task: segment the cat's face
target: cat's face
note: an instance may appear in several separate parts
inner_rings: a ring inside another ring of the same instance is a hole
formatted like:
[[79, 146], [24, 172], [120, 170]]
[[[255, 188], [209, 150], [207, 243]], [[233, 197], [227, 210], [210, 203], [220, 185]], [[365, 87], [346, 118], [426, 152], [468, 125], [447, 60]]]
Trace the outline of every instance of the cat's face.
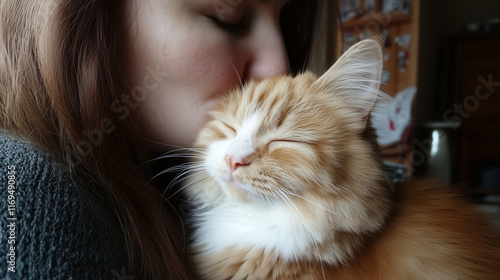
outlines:
[[301, 198], [328, 197], [356, 192], [365, 192], [372, 181], [381, 179], [378, 157], [375, 152], [372, 129], [367, 129], [366, 119], [377, 97], [380, 72], [378, 45], [373, 40], [371, 45], [354, 48], [319, 79], [310, 73], [305, 73], [295, 77], [277, 77], [251, 82], [241, 89], [237, 89], [221, 102], [211, 114], [212, 118], [201, 131], [195, 146], [201, 152], [197, 160], [198, 170], [191, 182], [202, 182], [189, 189], [190, 195], [204, 203], [223, 201], [233, 201], [255, 203], [270, 203]]

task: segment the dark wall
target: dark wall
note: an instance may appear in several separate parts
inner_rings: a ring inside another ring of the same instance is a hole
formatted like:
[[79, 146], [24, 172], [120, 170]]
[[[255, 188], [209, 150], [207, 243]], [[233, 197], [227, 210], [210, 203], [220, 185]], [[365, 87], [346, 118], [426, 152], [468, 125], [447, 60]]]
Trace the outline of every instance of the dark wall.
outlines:
[[446, 81], [447, 77], [446, 56], [446, 39], [449, 35], [456, 34], [463, 31], [463, 27], [469, 23], [485, 23], [492, 18], [500, 19], [500, 0], [441, 0], [437, 1], [421, 0], [420, 17], [419, 54], [418, 88], [416, 112], [414, 113], [418, 123], [434, 120], [440, 121], [442, 118], [444, 102], [444, 95], [446, 95]]

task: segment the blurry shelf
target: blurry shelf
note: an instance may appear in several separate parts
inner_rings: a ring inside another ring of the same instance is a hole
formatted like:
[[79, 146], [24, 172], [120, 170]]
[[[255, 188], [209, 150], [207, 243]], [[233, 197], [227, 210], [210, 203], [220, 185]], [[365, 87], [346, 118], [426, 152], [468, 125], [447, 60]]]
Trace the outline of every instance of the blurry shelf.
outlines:
[[349, 30], [353, 29], [357, 27], [365, 27], [369, 24], [376, 23], [381, 26], [387, 26], [391, 24], [397, 24], [405, 22], [411, 22], [411, 14], [394, 13], [384, 12], [370, 12], [363, 15], [349, 20], [340, 24], [341, 30]]
[[[374, 9], [364, 12], [362, 8], [356, 12], [360, 15], [345, 21], [338, 24], [337, 31], [337, 43], [335, 54], [337, 58], [347, 49], [355, 43], [363, 39], [378, 35], [382, 35], [379, 40], [386, 40], [382, 42], [384, 55], [383, 78], [381, 90], [389, 95], [394, 96], [399, 92], [409, 87], [417, 86], [418, 67], [419, 41], [420, 0], [397, 1], [398, 5], [410, 4], [409, 9], [403, 9], [403, 6], [397, 7], [391, 12], [381, 11], [383, 4], [383, 0], [375, 0]], [[339, 11], [346, 10], [339, 6]]]

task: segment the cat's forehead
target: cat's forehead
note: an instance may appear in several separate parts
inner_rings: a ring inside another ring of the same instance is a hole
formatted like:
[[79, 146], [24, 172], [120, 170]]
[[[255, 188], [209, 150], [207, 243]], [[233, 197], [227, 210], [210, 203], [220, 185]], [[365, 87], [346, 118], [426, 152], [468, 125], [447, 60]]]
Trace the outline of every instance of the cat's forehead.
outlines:
[[326, 123], [322, 124], [320, 119], [324, 119], [326, 115], [330, 115], [329, 105], [324, 102], [324, 95], [317, 93], [318, 89], [312, 85], [317, 80], [315, 75], [308, 73], [293, 77], [277, 77], [250, 83], [235, 93], [222, 108], [218, 119], [223, 126], [228, 125], [238, 133], [247, 133], [248, 138], [259, 139], [264, 141], [268, 138], [279, 137], [286, 139], [290, 138], [297, 139], [308, 139], [317, 135], [320, 127], [329, 125]]
[[316, 85], [317, 77], [309, 72], [294, 77], [286, 76], [280, 76], [257, 81], [249, 81], [244, 87], [236, 89], [225, 98], [211, 114], [213, 120], [207, 127], [207, 131], [217, 139], [221, 139], [240, 134], [242, 130], [248, 132], [247, 138], [251, 138], [256, 141], [264, 142], [270, 138], [278, 138], [292, 140], [312, 140], [323, 137], [327, 134], [331, 134], [340, 123], [349, 118], [349, 111], [343, 104], [343, 100], [338, 100], [331, 94], [325, 91], [323, 87]]
[[249, 93], [254, 93], [259, 95], [259, 101], [264, 100], [277, 96], [287, 97], [291, 98], [294, 93], [300, 93], [298, 92], [307, 93], [304, 91], [308, 91], [313, 83], [317, 80], [316, 76], [309, 72], [305, 72], [295, 77], [289, 76], [277, 76], [258, 81], [253, 81], [253, 86], [251, 86], [244, 88], [244, 92]]
[[315, 76], [309, 73], [305, 73], [296, 77], [284, 76], [274, 77], [259, 81], [255, 81], [251, 84], [243, 88], [241, 94], [241, 100], [237, 100], [239, 107], [243, 113], [240, 117], [248, 118], [256, 112], [260, 112], [260, 114], [264, 114], [264, 119], [276, 116], [283, 113], [283, 110], [296, 109], [307, 104], [309, 99], [314, 95], [312, 85], [316, 78]]

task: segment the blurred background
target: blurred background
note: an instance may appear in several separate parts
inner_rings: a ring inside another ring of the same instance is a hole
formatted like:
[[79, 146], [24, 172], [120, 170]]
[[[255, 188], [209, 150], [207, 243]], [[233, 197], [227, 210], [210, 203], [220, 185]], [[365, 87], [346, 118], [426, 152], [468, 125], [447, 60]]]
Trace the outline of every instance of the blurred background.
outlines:
[[397, 99], [392, 105], [392, 109], [375, 124], [384, 141], [379, 141], [386, 162], [393, 164], [396, 172], [404, 173], [400, 180], [418, 176], [432, 176], [455, 187], [464, 189], [469, 196], [485, 210], [500, 217], [500, 0], [442, 0], [438, 1], [422, 0], [339, 0], [321, 2], [318, 16], [336, 14], [335, 18], [323, 17], [325, 29], [319, 30], [314, 46], [317, 50], [310, 62], [312, 69], [319, 73], [324, 72], [345, 50], [358, 41], [379, 34], [384, 35], [384, 67], [382, 75], [382, 90]]

